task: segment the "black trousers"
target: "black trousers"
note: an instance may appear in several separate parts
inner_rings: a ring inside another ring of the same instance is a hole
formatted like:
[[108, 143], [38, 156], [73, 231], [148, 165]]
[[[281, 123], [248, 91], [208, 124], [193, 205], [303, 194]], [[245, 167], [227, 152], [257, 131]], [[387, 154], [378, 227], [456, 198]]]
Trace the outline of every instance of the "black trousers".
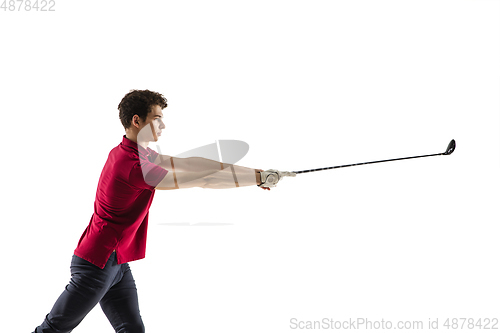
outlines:
[[56, 333], [71, 332], [94, 307], [98, 302], [116, 332], [125, 333], [141, 333], [145, 331], [139, 310], [136, 286], [128, 263], [117, 265], [116, 252], [113, 252], [103, 270], [78, 256], [73, 255], [71, 266], [71, 280], [52, 308], [42, 324], [36, 328], [34, 333]]

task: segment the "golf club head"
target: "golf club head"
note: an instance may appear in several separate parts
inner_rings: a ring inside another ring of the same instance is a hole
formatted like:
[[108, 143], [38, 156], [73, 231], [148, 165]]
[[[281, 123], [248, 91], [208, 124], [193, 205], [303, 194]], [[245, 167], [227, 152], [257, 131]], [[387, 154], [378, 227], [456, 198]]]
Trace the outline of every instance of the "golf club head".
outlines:
[[456, 143], [454, 139], [452, 140], [451, 140], [446, 150], [443, 154], [444, 155], [449, 155], [453, 153], [456, 147]]

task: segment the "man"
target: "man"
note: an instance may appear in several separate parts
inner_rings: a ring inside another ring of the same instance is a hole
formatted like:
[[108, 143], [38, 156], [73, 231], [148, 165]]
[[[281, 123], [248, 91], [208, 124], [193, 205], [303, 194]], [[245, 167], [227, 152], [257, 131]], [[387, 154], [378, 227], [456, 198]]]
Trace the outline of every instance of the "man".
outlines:
[[162, 110], [167, 107], [167, 101], [161, 94], [147, 90], [133, 90], [124, 96], [118, 107], [120, 119], [126, 131], [121, 143], [110, 152], [99, 179], [94, 207], [94, 212], [75, 249], [71, 264], [71, 279], [42, 324], [35, 329], [36, 333], [61, 332], [71, 332], [98, 302], [116, 332], [144, 332], [144, 326], [139, 311], [136, 286], [128, 262], [145, 258], [145, 252], [148, 220], [148, 213], [156, 189], [166, 190], [195, 187], [210, 188], [230, 188], [254, 185], [269, 190], [267, 179], [262, 184], [261, 175], [262, 169], [254, 169], [217, 162], [199, 157], [179, 158], [159, 154], [147, 147], [150, 141], [157, 141], [165, 126], [162, 120], [163, 115]]

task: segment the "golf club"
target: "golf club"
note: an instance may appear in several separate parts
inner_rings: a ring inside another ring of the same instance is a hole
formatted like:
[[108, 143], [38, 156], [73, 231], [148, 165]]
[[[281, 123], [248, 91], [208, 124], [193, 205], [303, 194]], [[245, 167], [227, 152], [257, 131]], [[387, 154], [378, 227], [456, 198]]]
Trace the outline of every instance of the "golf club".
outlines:
[[297, 174], [331, 169], [347, 167], [378, 163], [393, 161], [418, 158], [434, 156], [445, 155], [451, 155], [455, 149], [456, 148], [456, 144], [455, 140], [451, 140], [447, 147], [445, 152], [441, 153], [425, 155], [409, 157], [399, 158], [376, 161], [359, 163], [336, 166], [306, 170], [298, 171], [292, 171], [292, 172]]

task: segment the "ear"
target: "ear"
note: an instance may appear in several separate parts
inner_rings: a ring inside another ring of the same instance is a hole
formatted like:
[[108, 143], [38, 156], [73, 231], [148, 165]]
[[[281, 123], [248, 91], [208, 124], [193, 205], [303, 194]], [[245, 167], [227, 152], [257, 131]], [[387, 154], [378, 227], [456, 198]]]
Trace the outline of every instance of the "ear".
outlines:
[[137, 114], [133, 116], [131, 123], [131, 125], [137, 128], [141, 127], [140, 126], [140, 121], [141, 121], [139, 116]]

